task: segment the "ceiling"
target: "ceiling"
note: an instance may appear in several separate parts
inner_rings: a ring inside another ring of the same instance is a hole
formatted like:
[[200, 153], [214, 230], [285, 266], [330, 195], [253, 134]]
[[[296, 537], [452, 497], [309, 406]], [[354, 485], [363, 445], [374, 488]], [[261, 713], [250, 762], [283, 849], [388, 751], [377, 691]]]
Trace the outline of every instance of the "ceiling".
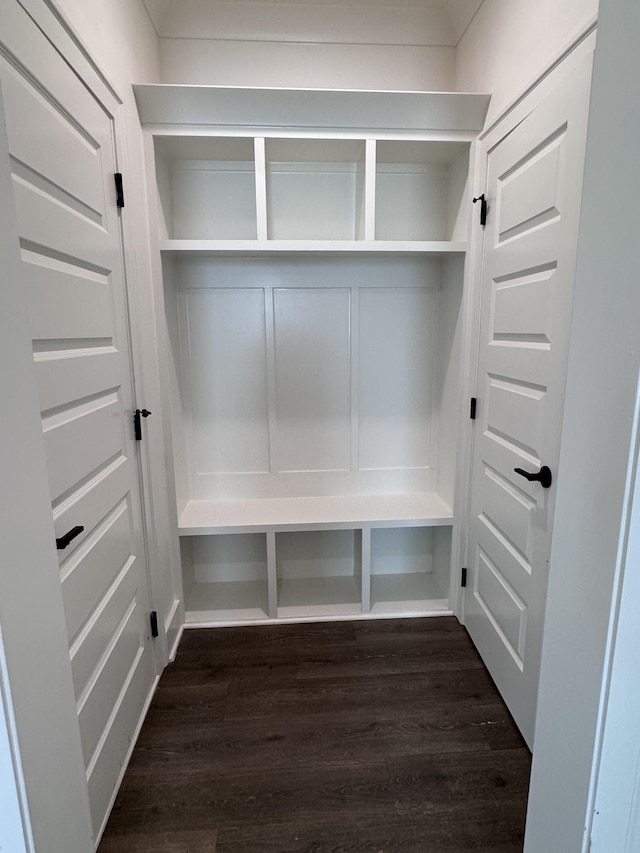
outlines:
[[455, 46], [484, 0], [143, 0], [159, 36], [165, 38], [184, 38], [281, 41], [305, 43], [365, 43]]

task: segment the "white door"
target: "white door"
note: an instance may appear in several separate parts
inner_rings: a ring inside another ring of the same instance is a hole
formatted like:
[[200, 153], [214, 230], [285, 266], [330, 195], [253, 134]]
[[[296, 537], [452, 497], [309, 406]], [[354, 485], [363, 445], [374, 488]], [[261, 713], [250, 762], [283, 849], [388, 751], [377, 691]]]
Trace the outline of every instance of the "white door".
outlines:
[[0, 32], [0, 82], [4, 95], [10, 158], [36, 378], [38, 386], [56, 537], [71, 539], [58, 553], [68, 641], [95, 836], [100, 833], [153, 683], [154, 669], [149, 623], [149, 594], [142, 533], [141, 505], [132, 417], [133, 403], [121, 232], [114, 182], [116, 169], [113, 118], [16, 2], [2, 2], [3, 26]]
[[[548, 98], [487, 153], [487, 197], [489, 209], [484, 238], [477, 399], [472, 469], [467, 586], [465, 590], [465, 624], [529, 746], [533, 745], [540, 660], [556, 481], [559, 476], [558, 465], [587, 118], [591, 62], [585, 62], [559, 85]], [[551, 470], [552, 486], [528, 480], [514, 469], [535, 475], [545, 466]]]

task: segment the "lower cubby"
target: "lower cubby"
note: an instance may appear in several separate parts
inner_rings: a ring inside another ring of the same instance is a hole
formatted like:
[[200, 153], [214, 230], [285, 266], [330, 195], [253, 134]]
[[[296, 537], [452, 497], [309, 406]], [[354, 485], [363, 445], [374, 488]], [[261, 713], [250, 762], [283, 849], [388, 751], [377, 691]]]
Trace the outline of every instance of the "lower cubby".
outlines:
[[451, 543], [451, 526], [370, 527], [366, 525], [353, 529], [294, 530], [194, 535], [181, 537], [187, 624], [202, 626], [284, 620], [309, 620], [414, 616], [450, 612], [449, 587]]
[[371, 530], [371, 614], [376, 615], [405, 613], [418, 615], [431, 612], [449, 610], [449, 583], [451, 548], [451, 527], [396, 527]]
[[362, 576], [361, 545], [362, 531], [345, 530], [329, 531], [300, 531], [276, 534], [276, 558], [278, 599], [277, 614], [279, 618], [313, 617], [359, 615], [362, 611]]
[[198, 624], [221, 622], [246, 622], [268, 619], [270, 615], [266, 541], [264, 534], [234, 534], [225, 535], [183, 537], [181, 541], [184, 586], [187, 607], [186, 622]]

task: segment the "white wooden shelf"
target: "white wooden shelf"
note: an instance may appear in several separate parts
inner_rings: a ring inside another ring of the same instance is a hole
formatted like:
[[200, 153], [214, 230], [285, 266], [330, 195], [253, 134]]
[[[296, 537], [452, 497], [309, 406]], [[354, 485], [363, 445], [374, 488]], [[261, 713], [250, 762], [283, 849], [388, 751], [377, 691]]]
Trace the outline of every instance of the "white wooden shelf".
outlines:
[[431, 241], [339, 240], [205, 240], [172, 239], [161, 241], [160, 249], [163, 254], [194, 256], [255, 255], [318, 253], [329, 254], [340, 253], [377, 254], [381, 253], [424, 254], [439, 256], [466, 253], [467, 244], [462, 241]]
[[341, 496], [245, 500], [239, 501], [190, 500], [179, 519], [179, 532], [181, 536], [239, 533], [280, 532], [300, 530], [323, 530], [358, 529], [364, 526], [381, 527], [446, 526], [453, 524], [452, 510], [436, 493], [419, 495]]
[[194, 85], [141, 84], [133, 86], [141, 122], [159, 132], [170, 133], [172, 126], [208, 129], [215, 127], [284, 129], [288, 133], [290, 128], [354, 129], [399, 132], [456, 132], [459, 136], [466, 131], [471, 139], [482, 129], [491, 95], [473, 93], [366, 91], [233, 87]]

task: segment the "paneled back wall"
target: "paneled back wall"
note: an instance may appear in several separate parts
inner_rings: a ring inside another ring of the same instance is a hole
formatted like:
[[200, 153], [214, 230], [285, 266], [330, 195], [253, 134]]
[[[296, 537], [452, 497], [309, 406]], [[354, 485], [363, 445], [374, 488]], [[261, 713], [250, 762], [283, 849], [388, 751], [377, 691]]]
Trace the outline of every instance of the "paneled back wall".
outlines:
[[185, 442], [191, 498], [281, 497], [338, 494], [413, 492], [433, 490], [437, 431], [432, 420], [436, 359], [436, 310], [442, 263], [437, 259], [337, 258], [240, 259], [204, 257], [180, 260], [176, 265], [182, 374], [180, 382], [186, 419]]

